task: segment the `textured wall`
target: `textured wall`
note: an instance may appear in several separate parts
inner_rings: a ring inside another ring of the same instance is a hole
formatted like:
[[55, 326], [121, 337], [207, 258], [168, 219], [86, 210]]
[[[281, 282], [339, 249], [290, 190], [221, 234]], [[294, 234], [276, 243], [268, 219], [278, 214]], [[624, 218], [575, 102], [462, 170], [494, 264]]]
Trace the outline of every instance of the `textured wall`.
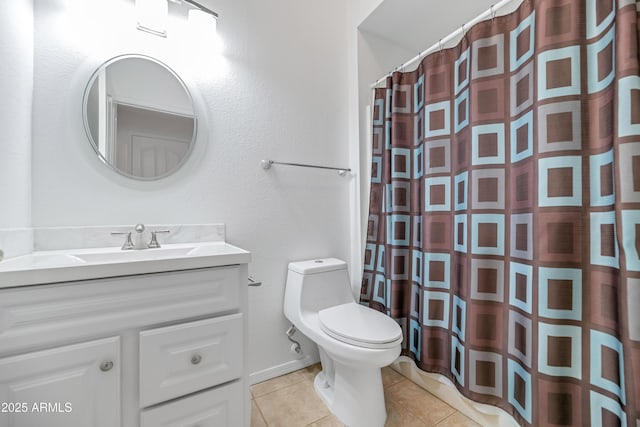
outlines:
[[31, 248], [30, 234], [23, 231], [30, 226], [31, 220], [31, 105], [33, 86], [33, 9], [32, 0], [0, 2], [0, 80], [0, 92], [4, 100], [0, 105], [0, 249], [4, 250], [6, 256], [15, 256], [27, 251]]

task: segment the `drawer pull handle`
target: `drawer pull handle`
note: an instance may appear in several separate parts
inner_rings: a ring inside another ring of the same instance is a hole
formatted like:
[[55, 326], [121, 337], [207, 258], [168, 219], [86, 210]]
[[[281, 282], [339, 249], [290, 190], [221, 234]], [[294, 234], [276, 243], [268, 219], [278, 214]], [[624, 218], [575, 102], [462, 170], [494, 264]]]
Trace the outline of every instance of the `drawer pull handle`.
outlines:
[[196, 354], [191, 357], [191, 363], [194, 365], [198, 365], [202, 360], [202, 356], [198, 354]]
[[100, 370], [103, 372], [107, 372], [111, 370], [113, 368], [114, 364], [112, 361], [104, 361], [106, 362], [102, 362], [100, 366]]

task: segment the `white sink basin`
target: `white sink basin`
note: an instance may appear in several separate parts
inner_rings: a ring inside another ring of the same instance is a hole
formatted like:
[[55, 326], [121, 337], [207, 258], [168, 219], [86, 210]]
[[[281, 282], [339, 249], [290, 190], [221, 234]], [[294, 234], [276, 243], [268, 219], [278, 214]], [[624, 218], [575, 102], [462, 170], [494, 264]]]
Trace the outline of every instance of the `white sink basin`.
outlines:
[[0, 265], [0, 273], [4, 271], [10, 271], [20, 269], [27, 269], [53, 267], [69, 266], [81, 264], [85, 264], [85, 261], [75, 256], [66, 254], [33, 253], [29, 255], [14, 258], [10, 258], [1, 262]]
[[139, 250], [122, 250], [118, 247], [81, 249], [34, 252], [28, 255], [7, 259], [0, 262], [0, 288], [96, 279], [111, 277], [163, 272], [249, 263], [251, 253], [226, 243], [217, 241], [210, 242], [175, 244], [167, 244], [160, 248]]
[[93, 252], [74, 253], [72, 256], [88, 263], [101, 263], [124, 262], [151, 260], [168, 259], [187, 255], [197, 247], [191, 246], [186, 247], [172, 248], [162, 248], [138, 250], [113, 250], [111, 247], [104, 250], [99, 249]]

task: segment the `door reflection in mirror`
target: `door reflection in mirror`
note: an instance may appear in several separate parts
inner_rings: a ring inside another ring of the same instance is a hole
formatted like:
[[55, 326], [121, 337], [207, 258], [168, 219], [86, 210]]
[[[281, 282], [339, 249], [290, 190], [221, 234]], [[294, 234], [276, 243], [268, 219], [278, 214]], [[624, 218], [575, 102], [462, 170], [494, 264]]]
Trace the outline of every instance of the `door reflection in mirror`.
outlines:
[[191, 95], [180, 77], [166, 65], [152, 58], [138, 55], [124, 55], [110, 60], [97, 69], [90, 80], [85, 91], [83, 112], [85, 129], [93, 148], [103, 162], [119, 173], [135, 179], [150, 180], [162, 178], [178, 170], [189, 156], [195, 142], [197, 124]]

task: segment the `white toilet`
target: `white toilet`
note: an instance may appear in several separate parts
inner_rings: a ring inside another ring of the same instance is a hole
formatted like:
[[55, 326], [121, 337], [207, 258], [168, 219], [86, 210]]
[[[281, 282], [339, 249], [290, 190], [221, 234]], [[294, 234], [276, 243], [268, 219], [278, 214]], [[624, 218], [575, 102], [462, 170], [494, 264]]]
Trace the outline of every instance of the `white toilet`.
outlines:
[[345, 262], [334, 258], [289, 263], [284, 305], [284, 313], [297, 329], [318, 345], [323, 370], [316, 376], [314, 384], [317, 392], [334, 415], [349, 427], [382, 427], [386, 419], [386, 414], [381, 373], [381, 368], [390, 364], [400, 355], [403, 331], [395, 321], [379, 312], [356, 303], [352, 291]]

